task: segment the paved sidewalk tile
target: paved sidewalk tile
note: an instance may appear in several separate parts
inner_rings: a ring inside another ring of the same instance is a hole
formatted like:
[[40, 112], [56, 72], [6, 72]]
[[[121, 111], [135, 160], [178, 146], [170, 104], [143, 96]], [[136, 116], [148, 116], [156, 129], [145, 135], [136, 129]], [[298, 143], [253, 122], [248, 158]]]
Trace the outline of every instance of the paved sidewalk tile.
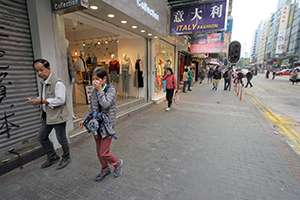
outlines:
[[45, 169], [39, 168], [46, 158], [44, 157], [27, 164], [23, 170], [15, 170], [0, 177], [0, 199], [97, 199], [160, 200], [170, 199], [175, 200], [189, 199], [212, 200], [254, 200], [273, 200], [300, 199], [300, 183], [298, 182], [296, 169], [299, 165], [299, 159], [278, 135], [272, 134], [272, 127], [246, 95], [242, 101], [238, 100], [234, 92], [222, 91], [223, 83], [221, 82], [217, 91], [212, 91], [211, 86], [205, 82], [204, 84], [195, 84], [193, 91], [180, 95], [180, 104], [172, 107], [170, 112], [165, 112], [166, 102], [154, 105], [133, 115], [118, 123], [115, 129], [119, 140], [112, 140], [111, 151], [115, 156], [124, 160], [121, 177], [115, 178], [110, 174], [102, 182], [95, 182], [94, 178], [100, 173], [101, 167], [96, 155], [94, 141], [92, 137], [70, 146], [72, 161], [66, 168], [58, 171], [55, 165]]

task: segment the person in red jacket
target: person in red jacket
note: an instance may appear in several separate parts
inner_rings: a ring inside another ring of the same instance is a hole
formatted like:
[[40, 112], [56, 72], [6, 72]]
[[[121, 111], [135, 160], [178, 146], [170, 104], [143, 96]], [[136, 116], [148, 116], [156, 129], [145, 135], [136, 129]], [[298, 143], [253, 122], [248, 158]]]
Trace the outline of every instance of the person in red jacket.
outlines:
[[173, 72], [171, 68], [167, 68], [166, 70], [166, 74], [163, 78], [163, 81], [166, 80], [166, 98], [168, 102], [168, 108], [167, 106], [166, 111], [170, 111], [170, 107], [172, 103], [173, 93], [174, 95], [174, 90], [177, 90], [177, 83], [176, 78], [173, 74]]

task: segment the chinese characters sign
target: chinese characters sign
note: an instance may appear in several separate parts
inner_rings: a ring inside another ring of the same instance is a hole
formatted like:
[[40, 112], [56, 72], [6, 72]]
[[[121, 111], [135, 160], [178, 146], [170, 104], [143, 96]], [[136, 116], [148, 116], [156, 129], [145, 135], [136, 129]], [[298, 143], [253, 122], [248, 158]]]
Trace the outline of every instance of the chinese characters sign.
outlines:
[[175, 7], [171, 9], [170, 24], [170, 34], [185, 34], [193, 32], [204, 31], [209, 31], [224, 30], [226, 29], [227, 7], [227, 0], [222, 1], [209, 3], [196, 5], [185, 7]]

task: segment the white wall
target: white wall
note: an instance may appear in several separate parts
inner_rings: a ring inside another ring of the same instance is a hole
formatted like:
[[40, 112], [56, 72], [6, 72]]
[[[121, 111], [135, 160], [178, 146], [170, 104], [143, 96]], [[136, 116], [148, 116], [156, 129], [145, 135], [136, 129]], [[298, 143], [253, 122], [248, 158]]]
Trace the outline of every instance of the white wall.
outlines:
[[[135, 69], [135, 62], [137, 58], [137, 54], [140, 54], [140, 58], [143, 60], [144, 66], [144, 87], [140, 89], [140, 96], [142, 97], [146, 97], [147, 95], [147, 80], [146, 76], [147, 72], [147, 64], [146, 57], [147, 59], [146, 51], [146, 40], [143, 38], [139, 39], [120, 39], [118, 47], [118, 58], [117, 58], [120, 63], [123, 59], [123, 54], [127, 54], [127, 58], [128, 57], [131, 59], [132, 67], [132, 72], [130, 78], [130, 83], [129, 96], [132, 97], [136, 97], [137, 93], [137, 88], [133, 87], [133, 81]], [[122, 80], [122, 76], [120, 76], [119, 79], [119, 83], [117, 87], [117, 90], [121, 96], [123, 95]]]

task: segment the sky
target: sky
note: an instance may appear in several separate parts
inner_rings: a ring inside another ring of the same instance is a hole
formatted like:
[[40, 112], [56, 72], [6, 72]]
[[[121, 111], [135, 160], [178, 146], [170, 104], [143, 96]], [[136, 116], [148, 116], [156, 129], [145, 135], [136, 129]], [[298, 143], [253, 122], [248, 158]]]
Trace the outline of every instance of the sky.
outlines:
[[233, 0], [232, 11], [233, 22], [232, 37], [232, 41], [238, 41], [242, 44], [242, 48], [246, 42], [246, 50], [250, 56], [250, 48], [252, 44], [252, 40], [254, 31], [258, 28], [259, 23], [264, 19], [268, 19], [271, 14], [276, 11], [277, 0]]

